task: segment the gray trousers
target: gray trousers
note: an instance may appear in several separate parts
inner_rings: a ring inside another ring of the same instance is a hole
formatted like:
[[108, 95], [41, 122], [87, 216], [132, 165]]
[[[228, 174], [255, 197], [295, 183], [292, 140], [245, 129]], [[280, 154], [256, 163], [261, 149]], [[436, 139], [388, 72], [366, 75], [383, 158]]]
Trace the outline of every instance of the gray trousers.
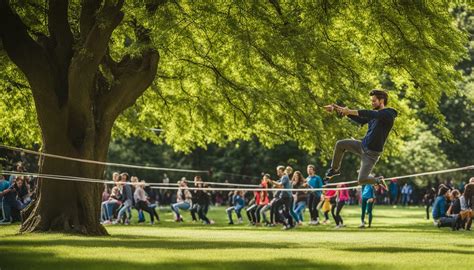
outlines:
[[333, 158], [331, 166], [333, 170], [340, 170], [342, 160], [345, 152], [348, 151], [358, 155], [361, 157], [361, 165], [359, 170], [358, 179], [359, 184], [376, 184], [375, 178], [371, 174], [373, 168], [379, 159], [382, 152], [378, 152], [369, 150], [364, 150], [362, 146], [362, 142], [360, 140], [346, 139], [337, 141], [334, 151]]

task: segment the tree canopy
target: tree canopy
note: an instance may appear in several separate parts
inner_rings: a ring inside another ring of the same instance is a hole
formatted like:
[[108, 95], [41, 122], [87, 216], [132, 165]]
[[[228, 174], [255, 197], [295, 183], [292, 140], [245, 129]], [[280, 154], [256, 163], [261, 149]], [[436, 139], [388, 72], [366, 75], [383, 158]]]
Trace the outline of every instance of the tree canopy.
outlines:
[[[175, 149], [188, 151], [197, 146], [205, 147], [209, 143], [223, 144], [238, 139], [250, 140], [255, 135], [266, 147], [295, 140], [301, 148], [311, 151], [319, 150], [328, 155], [336, 139], [347, 136], [357, 136], [348, 122], [324, 113], [319, 107], [331, 101], [357, 108], [368, 106], [368, 92], [371, 88], [384, 86], [390, 93], [390, 105], [401, 112], [395, 128], [396, 134], [409, 134], [418, 121], [418, 111], [422, 108], [437, 117], [441, 127], [444, 123], [437, 104], [443, 94], [452, 95], [462, 74], [453, 68], [465, 54], [466, 33], [459, 29], [446, 1], [371, 1], [367, 2], [339, 1], [269, 1], [127, 1], [121, 10], [124, 14], [123, 20], [112, 33], [108, 44], [111, 59], [118, 61], [124, 56], [137, 57], [150, 46], [157, 50], [160, 56], [157, 75], [152, 84], [132, 107], [123, 112], [115, 123], [114, 136], [137, 136], [173, 145]], [[40, 141], [40, 134], [28, 82], [2, 49], [0, 53], [1, 108], [1, 140], [24, 145]], [[10, 1], [13, 8], [27, 26], [29, 35], [39, 43], [44, 36], [52, 35], [48, 24], [48, 7], [41, 1]], [[68, 9], [72, 38], [81, 39], [80, 12], [88, 1], [70, 1]], [[103, 65], [100, 69], [106, 84], [119, 83]], [[137, 24], [142, 25], [152, 42], [141, 42]], [[158, 134], [148, 129], [153, 127], [165, 130]], [[396, 145], [399, 141], [394, 138], [391, 144]]]

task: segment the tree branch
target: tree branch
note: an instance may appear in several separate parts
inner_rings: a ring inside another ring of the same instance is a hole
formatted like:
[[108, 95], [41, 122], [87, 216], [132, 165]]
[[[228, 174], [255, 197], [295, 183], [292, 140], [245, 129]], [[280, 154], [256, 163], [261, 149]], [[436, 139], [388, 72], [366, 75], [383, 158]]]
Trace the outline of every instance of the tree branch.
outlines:
[[101, 5], [102, 1], [103, 0], [83, 0], [82, 3], [82, 7], [80, 17], [80, 25], [81, 43], [85, 43], [84, 42], [96, 21], [96, 14]]
[[[86, 144], [93, 144], [95, 139], [90, 136], [95, 133], [94, 105], [93, 101], [97, 71], [99, 71], [99, 65], [103, 60], [108, 48], [108, 44], [112, 33], [122, 20], [124, 15], [121, 9], [124, 3], [124, 0], [113, 1], [107, 0], [98, 12], [93, 24], [88, 33], [81, 33], [82, 36], [86, 35], [85, 40], [76, 51], [71, 61], [68, 76], [69, 93], [68, 98], [68, 132], [73, 144], [77, 148], [83, 147], [85, 149], [89, 148]], [[82, 13], [82, 22], [86, 24], [80, 28], [85, 29], [87, 24], [85, 21], [87, 17], [91, 20], [95, 18]], [[87, 2], [85, 6], [92, 7], [93, 2]], [[79, 129], [83, 133], [78, 133]]]
[[12, 62], [16, 64], [25, 75], [31, 87], [37, 108], [40, 125], [44, 126], [45, 123], [55, 121], [58, 117], [59, 110], [55, 92], [55, 82], [52, 74], [54, 73], [51, 61], [46, 51], [35, 41], [29, 36], [27, 28], [18, 15], [12, 10], [8, 0], [0, 0], [0, 35], [4, 48]]
[[56, 43], [56, 48], [61, 48], [70, 49], [73, 41], [73, 37], [68, 20], [68, 1], [58, 0], [49, 0], [48, 19], [48, 27], [51, 37]]
[[59, 85], [54, 89], [58, 97], [59, 105], [61, 106], [66, 104], [68, 96], [68, 71], [73, 52], [72, 48], [73, 44], [73, 37], [68, 20], [68, 1], [58, 0], [49, 0], [48, 19], [48, 28], [51, 36], [50, 39], [53, 45], [52, 49], [56, 65], [55, 66], [55, 71], [57, 72], [59, 79]]
[[142, 95], [145, 90], [150, 86], [156, 76], [159, 59], [159, 55], [157, 51], [153, 49], [148, 49], [142, 53], [140, 58], [128, 58], [121, 61], [118, 66], [115, 76], [115, 85], [113, 85], [108, 93], [100, 97], [98, 107], [102, 112], [103, 121], [114, 121], [123, 110], [133, 105], [137, 98]]
[[43, 50], [40, 45], [33, 40], [28, 33], [28, 30], [26, 26], [21, 20], [19, 16], [13, 12], [7, 0], [0, 0], [0, 35], [3, 42], [3, 46], [9, 57], [22, 71], [27, 77], [32, 75], [40, 67], [33, 64], [40, 62], [34, 60], [44, 60], [39, 57], [45, 56]]

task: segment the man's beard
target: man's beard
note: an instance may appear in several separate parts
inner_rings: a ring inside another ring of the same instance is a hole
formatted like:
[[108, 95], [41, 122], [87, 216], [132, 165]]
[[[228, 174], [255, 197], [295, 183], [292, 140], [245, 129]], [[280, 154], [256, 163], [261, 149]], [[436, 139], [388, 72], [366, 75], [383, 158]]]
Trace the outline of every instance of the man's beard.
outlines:
[[380, 108], [380, 106], [376, 106], [372, 108], [375, 110], [379, 110]]

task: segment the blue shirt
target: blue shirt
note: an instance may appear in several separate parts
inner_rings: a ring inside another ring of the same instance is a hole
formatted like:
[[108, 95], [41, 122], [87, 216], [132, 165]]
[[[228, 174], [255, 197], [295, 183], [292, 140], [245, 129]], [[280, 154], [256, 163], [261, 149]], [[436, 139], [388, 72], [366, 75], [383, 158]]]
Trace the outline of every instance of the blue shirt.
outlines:
[[9, 182], [9, 185], [14, 184], [14, 181], [16, 177], [15, 175], [10, 175], [8, 182]]
[[366, 184], [367, 185], [363, 185], [362, 192], [362, 199], [367, 199], [374, 198], [374, 189], [372, 185]]
[[[282, 176], [279, 182], [283, 187], [283, 189], [291, 189], [292, 187], [288, 175], [283, 175], [285, 176]], [[280, 198], [289, 197], [291, 197], [291, 191], [286, 191], [282, 190], [282, 192], [280, 194]]]
[[438, 219], [445, 216], [446, 214], [446, 199], [442, 194], [441, 196], [437, 196], [433, 204], [432, 214], [433, 218], [434, 219]]
[[[315, 176], [308, 176], [306, 180], [307, 180], [307, 184], [312, 188], [322, 188], [323, 184], [321, 177], [317, 175], [313, 175]], [[316, 190], [318, 191], [314, 191], [315, 194], [319, 196], [323, 195], [321, 190]]]
[[396, 196], [398, 193], [398, 184], [394, 182], [391, 182], [389, 185], [389, 189], [391, 194], [394, 196]]
[[233, 199], [234, 206], [237, 207], [241, 208], [243, 207], [245, 203], [243, 198], [239, 195], [235, 195]]
[[384, 145], [389, 133], [393, 127], [394, 121], [397, 116], [397, 111], [390, 108], [386, 108], [381, 110], [358, 110], [359, 116], [355, 116], [351, 115], [347, 116], [354, 121], [362, 125], [368, 124], [368, 128], [367, 132], [365, 136], [362, 140], [362, 145], [364, 150], [370, 150], [378, 152], [382, 152]]
[[5, 190], [9, 187], [9, 184], [7, 180], [0, 180], [0, 192], [1, 192]]

